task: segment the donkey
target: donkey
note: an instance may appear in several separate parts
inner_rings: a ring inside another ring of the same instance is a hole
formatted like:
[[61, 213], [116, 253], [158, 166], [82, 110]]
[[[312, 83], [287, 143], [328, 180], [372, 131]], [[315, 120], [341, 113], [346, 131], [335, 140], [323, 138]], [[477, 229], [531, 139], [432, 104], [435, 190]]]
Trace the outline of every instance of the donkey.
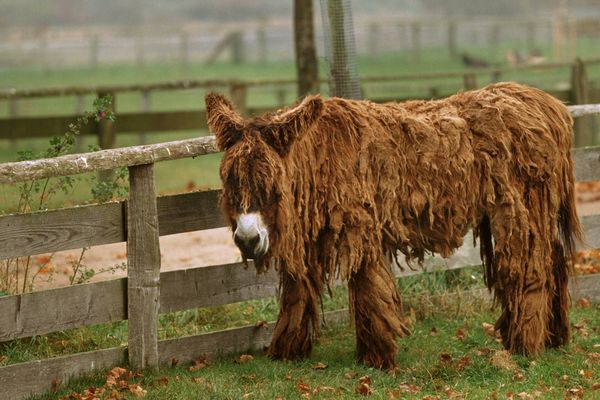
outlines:
[[220, 168], [223, 190], [220, 202], [244, 261], [252, 258], [259, 274], [273, 265], [280, 277], [280, 312], [267, 354], [274, 359], [299, 359], [310, 355], [313, 338], [319, 331], [319, 302], [326, 286], [338, 277], [348, 282], [350, 309], [356, 331], [357, 359], [375, 368], [395, 368], [396, 339], [410, 332], [401, 300], [388, 260], [400, 253], [422, 262], [426, 253], [438, 253], [446, 257], [462, 245], [465, 234], [472, 229], [480, 244], [487, 285], [503, 309], [497, 324], [504, 346], [513, 353], [534, 354], [569, 341], [567, 284], [575, 238], [581, 238], [581, 230], [574, 205], [574, 177], [571, 157], [572, 119], [565, 105], [540, 90], [513, 83], [500, 83], [478, 90], [460, 93], [444, 100], [378, 104], [373, 102], [309, 96], [295, 106], [244, 120], [225, 97], [213, 93], [206, 96], [208, 124], [224, 154]]

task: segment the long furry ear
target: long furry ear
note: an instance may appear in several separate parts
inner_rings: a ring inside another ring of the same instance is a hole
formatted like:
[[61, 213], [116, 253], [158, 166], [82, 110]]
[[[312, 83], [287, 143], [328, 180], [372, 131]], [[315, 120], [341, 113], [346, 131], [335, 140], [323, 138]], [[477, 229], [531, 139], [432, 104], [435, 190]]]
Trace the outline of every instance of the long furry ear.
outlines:
[[225, 150], [229, 148], [241, 139], [244, 126], [244, 122], [241, 116], [235, 110], [234, 106], [221, 94], [211, 92], [205, 96], [205, 100], [207, 115], [207, 123], [211, 132], [215, 134], [217, 145], [220, 150]]
[[318, 95], [314, 95], [307, 97], [296, 106], [273, 116], [269, 124], [264, 127], [261, 131], [263, 136], [267, 143], [273, 147], [281, 156], [285, 156], [288, 152], [293, 141], [305, 132], [311, 129], [321, 116], [324, 106], [323, 99]]

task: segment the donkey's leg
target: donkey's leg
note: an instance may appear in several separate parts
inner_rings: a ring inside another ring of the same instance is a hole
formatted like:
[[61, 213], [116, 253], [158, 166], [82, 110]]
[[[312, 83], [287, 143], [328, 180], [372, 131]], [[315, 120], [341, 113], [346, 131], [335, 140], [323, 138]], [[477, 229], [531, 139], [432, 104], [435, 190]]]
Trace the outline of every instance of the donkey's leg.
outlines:
[[309, 356], [312, 349], [312, 339], [313, 333], [317, 332], [319, 327], [319, 308], [318, 310], [320, 288], [316, 287], [318, 283], [312, 281], [310, 276], [295, 277], [282, 270], [280, 288], [281, 292], [280, 301], [280, 311], [267, 354], [274, 359], [283, 359], [290, 360], [299, 359]]
[[551, 313], [549, 306], [550, 301], [549, 282], [552, 265], [551, 251], [548, 240], [541, 236], [537, 221], [527, 218], [527, 214], [517, 208], [512, 210], [516, 218], [493, 218], [492, 228], [496, 242], [494, 251], [496, 275], [494, 281], [489, 283], [503, 307], [503, 312], [495, 327], [500, 331], [505, 348], [514, 353], [535, 355], [542, 351], [549, 338], [548, 324]]
[[364, 263], [359, 270], [349, 278], [349, 296], [351, 311], [355, 321], [357, 346], [357, 357], [359, 361], [377, 368], [390, 369], [395, 367], [395, 358], [397, 347], [396, 340], [397, 336], [403, 336], [409, 332], [403, 313], [401, 299], [392, 273], [388, 265], [384, 261], [382, 256], [378, 262]]
[[550, 314], [548, 326], [549, 336], [546, 346], [551, 347], [557, 347], [568, 343], [570, 336], [570, 328], [568, 315], [570, 300], [568, 289], [569, 271], [569, 265], [567, 261], [562, 243], [556, 238], [553, 244], [552, 260], [553, 259], [550, 294], [549, 303]]

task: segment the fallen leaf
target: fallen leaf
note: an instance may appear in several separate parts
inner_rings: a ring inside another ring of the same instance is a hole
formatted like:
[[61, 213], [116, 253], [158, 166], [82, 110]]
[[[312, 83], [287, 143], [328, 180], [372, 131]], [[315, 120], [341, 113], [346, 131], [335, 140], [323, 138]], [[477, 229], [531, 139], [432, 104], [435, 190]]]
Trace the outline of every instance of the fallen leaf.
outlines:
[[447, 385], [444, 388], [444, 392], [448, 397], [450, 399], [456, 399], [463, 398], [466, 396], [465, 395], [459, 392], [457, 392], [453, 390]]
[[467, 366], [471, 365], [471, 360], [469, 357], [465, 356], [463, 357], [461, 357], [458, 362], [457, 367], [459, 371], [463, 371]]
[[326, 364], [319, 362], [312, 366], [312, 369], [319, 370], [323, 370], [329, 367]]
[[438, 335], [438, 331], [436, 327], [432, 327], [429, 333], [430, 336], [436, 336]]
[[568, 382], [569, 380], [570, 382], [570, 376], [565, 374], [566, 375], [562, 375], [561, 380], [564, 383]]
[[588, 299], [584, 297], [580, 297], [576, 302], [576, 305], [581, 308], [589, 308], [592, 306], [592, 302]]
[[566, 393], [570, 395], [576, 397], [574, 398], [580, 399], [584, 397], [584, 392], [583, 388], [579, 387], [574, 387], [576, 388], [571, 388], [566, 391]]
[[520, 372], [515, 372], [515, 373], [512, 378], [513, 381], [516, 382], [523, 382], [525, 379], [525, 375]]
[[52, 380], [51, 385], [51, 391], [56, 391], [60, 388], [61, 382], [61, 380], [57, 378], [56, 378]]
[[268, 328], [268, 322], [265, 320], [261, 320], [259, 321], [258, 321], [253, 325], [257, 328]]
[[515, 371], [517, 369], [517, 365], [511, 355], [508, 351], [503, 349], [504, 350], [499, 350], [495, 351], [490, 360], [493, 365], [499, 368], [511, 371]]
[[371, 386], [372, 384], [371, 378], [367, 375], [363, 375], [365, 376], [360, 377], [358, 381], [358, 384], [355, 391], [359, 394], [364, 396], [368, 396], [373, 394], [373, 391]]
[[596, 382], [591, 385], [591, 389], [594, 390], [600, 390], [600, 382]]
[[133, 394], [135, 398], [136, 397], [145, 397], [145, 396], [147, 393], [147, 391], [143, 389], [142, 388], [141, 386], [137, 384], [134, 384], [129, 386], [129, 392]]
[[593, 377], [593, 371], [586, 371], [582, 369], [578, 371], [579, 375], [580, 375], [586, 378], [590, 378]]
[[355, 378], [358, 374], [359, 373], [352, 371], [348, 371], [350, 372], [345, 373], [344, 377], [347, 379], [351, 380]]
[[486, 356], [491, 354], [492, 352], [493, 351], [489, 348], [485, 347], [486, 348], [482, 348], [477, 351], [477, 355], [480, 356]]
[[311, 390], [310, 385], [307, 384], [303, 381], [301, 380], [296, 383], [296, 387], [299, 392], [300, 392], [302, 396], [306, 397], [310, 397]]
[[326, 386], [317, 386], [319, 387], [315, 387], [312, 392], [313, 395], [316, 395], [320, 393], [332, 393], [336, 391], [336, 389], [332, 387]]
[[493, 337], [497, 336], [495, 334], [495, 329], [493, 324], [485, 323], [486, 322], [482, 323], [482, 326], [487, 336]]
[[517, 394], [517, 397], [521, 399], [527, 399], [532, 398], [532, 396], [526, 392], [521, 392]]
[[246, 393], [242, 395], [242, 399], [243, 398], [245, 399], [254, 397], [254, 394], [252, 393]]
[[443, 364], [450, 364], [452, 361], [453, 360], [451, 355], [450, 354], [446, 352], [442, 352], [440, 355], [440, 362]]
[[466, 334], [464, 330], [460, 328], [456, 330], [456, 335], [455, 333], [456, 338], [460, 341], [464, 341]]
[[171, 367], [174, 367], [178, 365], [179, 364], [179, 360], [173, 357], [171, 360]]
[[254, 360], [254, 357], [252, 355], [246, 354], [242, 354], [244, 355], [241, 355], [237, 358], [236, 358], [235, 362], [239, 364], [247, 363], [248, 362]]
[[202, 356], [193, 361], [192, 366], [188, 367], [188, 371], [194, 372], [204, 368], [207, 367], [208, 363], [206, 356]]

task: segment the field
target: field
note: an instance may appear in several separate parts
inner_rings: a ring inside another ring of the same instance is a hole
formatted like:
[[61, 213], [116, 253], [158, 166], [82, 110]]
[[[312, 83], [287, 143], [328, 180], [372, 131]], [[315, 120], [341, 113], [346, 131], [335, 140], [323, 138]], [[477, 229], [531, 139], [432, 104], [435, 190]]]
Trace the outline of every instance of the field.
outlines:
[[[271, 362], [261, 353], [253, 353], [251, 357], [228, 355], [209, 360], [200, 360], [194, 365], [177, 365], [162, 368], [159, 372], [146, 371], [119, 377], [127, 382], [111, 386], [106, 371], [78, 380], [67, 387], [57, 384], [57, 391], [37, 399], [86, 399], [85, 391], [98, 390], [98, 398], [105, 398], [114, 389], [124, 399], [144, 390], [148, 399], [197, 398], [351, 398], [369, 394], [374, 398], [575, 398], [592, 398], [598, 393], [600, 316], [597, 306], [584, 303], [576, 305], [571, 319], [575, 339], [568, 348], [549, 351], [539, 358], [507, 357], [494, 337], [482, 327], [495, 321], [497, 311], [490, 311], [490, 302], [476, 299], [441, 302], [431, 300], [455, 290], [483, 287], [480, 270], [476, 268], [458, 275], [438, 273], [401, 281], [402, 293], [408, 297], [416, 296], [412, 317], [415, 323], [413, 335], [400, 341], [399, 370], [391, 375], [356, 364], [353, 358], [354, 338], [348, 326], [334, 324], [326, 328], [311, 359], [300, 362]], [[267, 64], [192, 66], [185, 71], [174, 65], [160, 64], [140, 69], [130, 66], [116, 66], [97, 70], [75, 69], [58, 71], [20, 70], [3, 71], [0, 75], [0, 87], [30, 88], [51, 86], [143, 83], [185, 79], [294, 79], [293, 63], [280, 62]], [[0, 365], [119, 345], [127, 340], [127, 323], [123, 322], [58, 333], [0, 344]], [[277, 304], [274, 298], [208, 309], [200, 309], [160, 316], [160, 338], [175, 337], [276, 319]], [[161, 163], [156, 166], [157, 192], [162, 194], [219, 187], [218, 168], [219, 154]], [[362, 76], [405, 75], [427, 72], [466, 70], [461, 63], [436, 50], [424, 51], [422, 64], [414, 64], [405, 56], [388, 54], [376, 59], [360, 58], [359, 71]], [[434, 86], [456, 91], [462, 87], [462, 79], [411, 80], [364, 86], [368, 95], [428, 96]], [[199, 110], [203, 108], [203, 89], [154, 93], [151, 98], [150, 110]], [[18, 112], [22, 116], [72, 114], [75, 99], [67, 97], [18, 101]], [[569, 85], [569, 68], [560, 68], [552, 71], [507, 73], [502, 79], [515, 80], [545, 87]], [[43, 202], [42, 209], [91, 202], [89, 176], [83, 176], [67, 194], [59, 192]], [[0, 162], [15, 161], [17, 150], [43, 151], [48, 145], [48, 139], [20, 140], [13, 147], [6, 141], [0, 143]], [[19, 202], [18, 188], [2, 186], [0, 190], [0, 214], [14, 212]], [[250, 105], [276, 106], [276, 95], [271, 87], [250, 90]], [[140, 110], [140, 94], [131, 93], [118, 96], [116, 113]], [[148, 143], [174, 140], [208, 134], [200, 131], [148, 134]], [[324, 302], [326, 311], [346, 307], [346, 292], [338, 290]], [[595, 44], [582, 40], [578, 52], [582, 57], [598, 57]], [[118, 136], [117, 147], [139, 144], [138, 134]], [[587, 71], [591, 81], [600, 79], [599, 66]], [[96, 144], [96, 138], [84, 137], [80, 148]], [[293, 101], [295, 88], [289, 87], [286, 97], [287, 104]], [[90, 109], [93, 97], [84, 98], [84, 108]], [[0, 103], [0, 117], [5, 117], [9, 110]], [[477, 83], [483, 85], [492, 79], [485, 75]], [[325, 76], [326, 66], [321, 64], [321, 73]]]

